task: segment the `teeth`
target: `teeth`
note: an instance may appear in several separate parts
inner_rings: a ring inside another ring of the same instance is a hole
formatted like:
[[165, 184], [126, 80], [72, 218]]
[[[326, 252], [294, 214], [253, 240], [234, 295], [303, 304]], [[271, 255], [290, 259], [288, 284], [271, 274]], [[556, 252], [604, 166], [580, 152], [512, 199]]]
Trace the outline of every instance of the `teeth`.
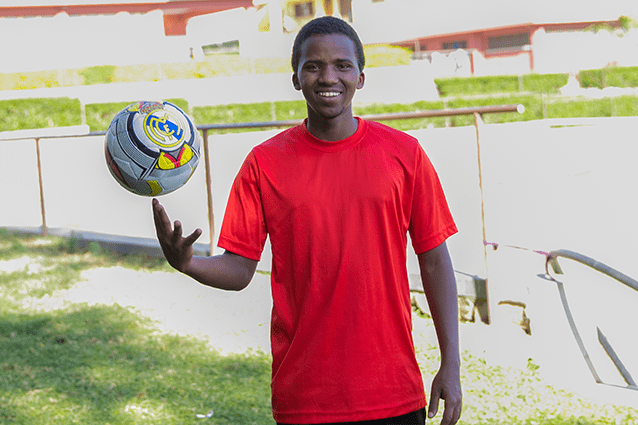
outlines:
[[323, 97], [335, 97], [339, 95], [341, 93], [337, 92], [319, 92], [318, 94]]

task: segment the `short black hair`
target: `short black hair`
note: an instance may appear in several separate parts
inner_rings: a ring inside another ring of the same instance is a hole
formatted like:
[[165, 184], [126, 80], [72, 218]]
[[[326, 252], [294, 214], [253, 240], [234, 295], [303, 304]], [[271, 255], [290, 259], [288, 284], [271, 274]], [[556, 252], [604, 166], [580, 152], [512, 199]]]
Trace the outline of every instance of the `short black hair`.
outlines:
[[345, 35], [353, 41], [357, 57], [357, 64], [361, 72], [365, 65], [365, 58], [362, 44], [358, 35], [352, 26], [347, 22], [338, 18], [330, 16], [324, 16], [319, 18], [314, 19], [303, 26], [297, 35], [294, 42], [293, 47], [291, 62], [293, 73], [297, 73], [298, 68], [301, 55], [301, 49], [305, 41], [309, 38], [316, 35], [325, 35], [336, 34]]

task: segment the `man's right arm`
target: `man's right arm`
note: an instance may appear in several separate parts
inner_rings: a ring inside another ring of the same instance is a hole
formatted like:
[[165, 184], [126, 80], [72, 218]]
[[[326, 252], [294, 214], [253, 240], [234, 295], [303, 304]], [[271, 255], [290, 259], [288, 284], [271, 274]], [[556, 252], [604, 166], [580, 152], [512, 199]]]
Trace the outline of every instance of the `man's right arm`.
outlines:
[[201, 235], [201, 229], [197, 229], [190, 235], [183, 237], [181, 223], [176, 220], [173, 227], [163, 207], [157, 200], [153, 199], [153, 214], [157, 237], [165, 257], [172, 267], [205, 285], [220, 289], [237, 291], [245, 288], [251, 281], [256, 269], [258, 262], [227, 251], [220, 255], [208, 257], [199, 257], [193, 256], [193, 244]]

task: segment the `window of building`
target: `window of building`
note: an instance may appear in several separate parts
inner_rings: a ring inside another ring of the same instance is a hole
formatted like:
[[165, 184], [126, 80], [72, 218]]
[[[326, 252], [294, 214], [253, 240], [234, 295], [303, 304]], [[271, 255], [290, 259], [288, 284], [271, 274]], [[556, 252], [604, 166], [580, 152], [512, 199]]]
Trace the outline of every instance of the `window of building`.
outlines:
[[296, 17], [300, 18], [305, 17], [309, 17], [314, 16], [314, 3], [312, 2], [306, 2], [302, 3], [298, 3], [294, 5], [295, 10], [294, 12]]
[[444, 42], [443, 45], [443, 50], [450, 50], [463, 49], [467, 48], [467, 41], [465, 40], [459, 40], [455, 41], [449, 42]]
[[343, 18], [350, 22], [352, 22], [352, 0], [338, 0], [339, 2], [340, 13]]
[[502, 36], [490, 37], [488, 40], [488, 49], [508, 49], [520, 47], [531, 44], [530, 43], [529, 33], [517, 33], [519, 34], [514, 34]]

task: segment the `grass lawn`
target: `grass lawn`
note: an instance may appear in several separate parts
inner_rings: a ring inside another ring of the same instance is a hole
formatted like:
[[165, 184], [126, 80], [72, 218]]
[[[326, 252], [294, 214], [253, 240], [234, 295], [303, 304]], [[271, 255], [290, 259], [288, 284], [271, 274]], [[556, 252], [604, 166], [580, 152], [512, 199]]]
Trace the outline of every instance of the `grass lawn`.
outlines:
[[[30, 299], [46, 299], [56, 291], [70, 288], [79, 281], [81, 272], [92, 268], [118, 266], [140, 270], [173, 273], [163, 261], [142, 256], [126, 256], [104, 252], [94, 245], [85, 251], [79, 251], [73, 241], [54, 237], [19, 236], [0, 229], [0, 424], [203, 424], [273, 424], [270, 407], [270, 355], [260, 352], [222, 355], [199, 339], [161, 332], [149, 319], [134, 310], [115, 305], [76, 303], [60, 309], [35, 309], [26, 302]], [[546, 385], [538, 376], [536, 367], [531, 361], [525, 370], [489, 366], [482, 360], [464, 353], [462, 371], [465, 400], [461, 424], [627, 424], [638, 423], [638, 411], [611, 405], [601, 406]], [[419, 346], [417, 356], [426, 377], [433, 374], [438, 364], [438, 349], [433, 346]], [[200, 419], [195, 415], [208, 413], [212, 408], [215, 412], [211, 419]]]

